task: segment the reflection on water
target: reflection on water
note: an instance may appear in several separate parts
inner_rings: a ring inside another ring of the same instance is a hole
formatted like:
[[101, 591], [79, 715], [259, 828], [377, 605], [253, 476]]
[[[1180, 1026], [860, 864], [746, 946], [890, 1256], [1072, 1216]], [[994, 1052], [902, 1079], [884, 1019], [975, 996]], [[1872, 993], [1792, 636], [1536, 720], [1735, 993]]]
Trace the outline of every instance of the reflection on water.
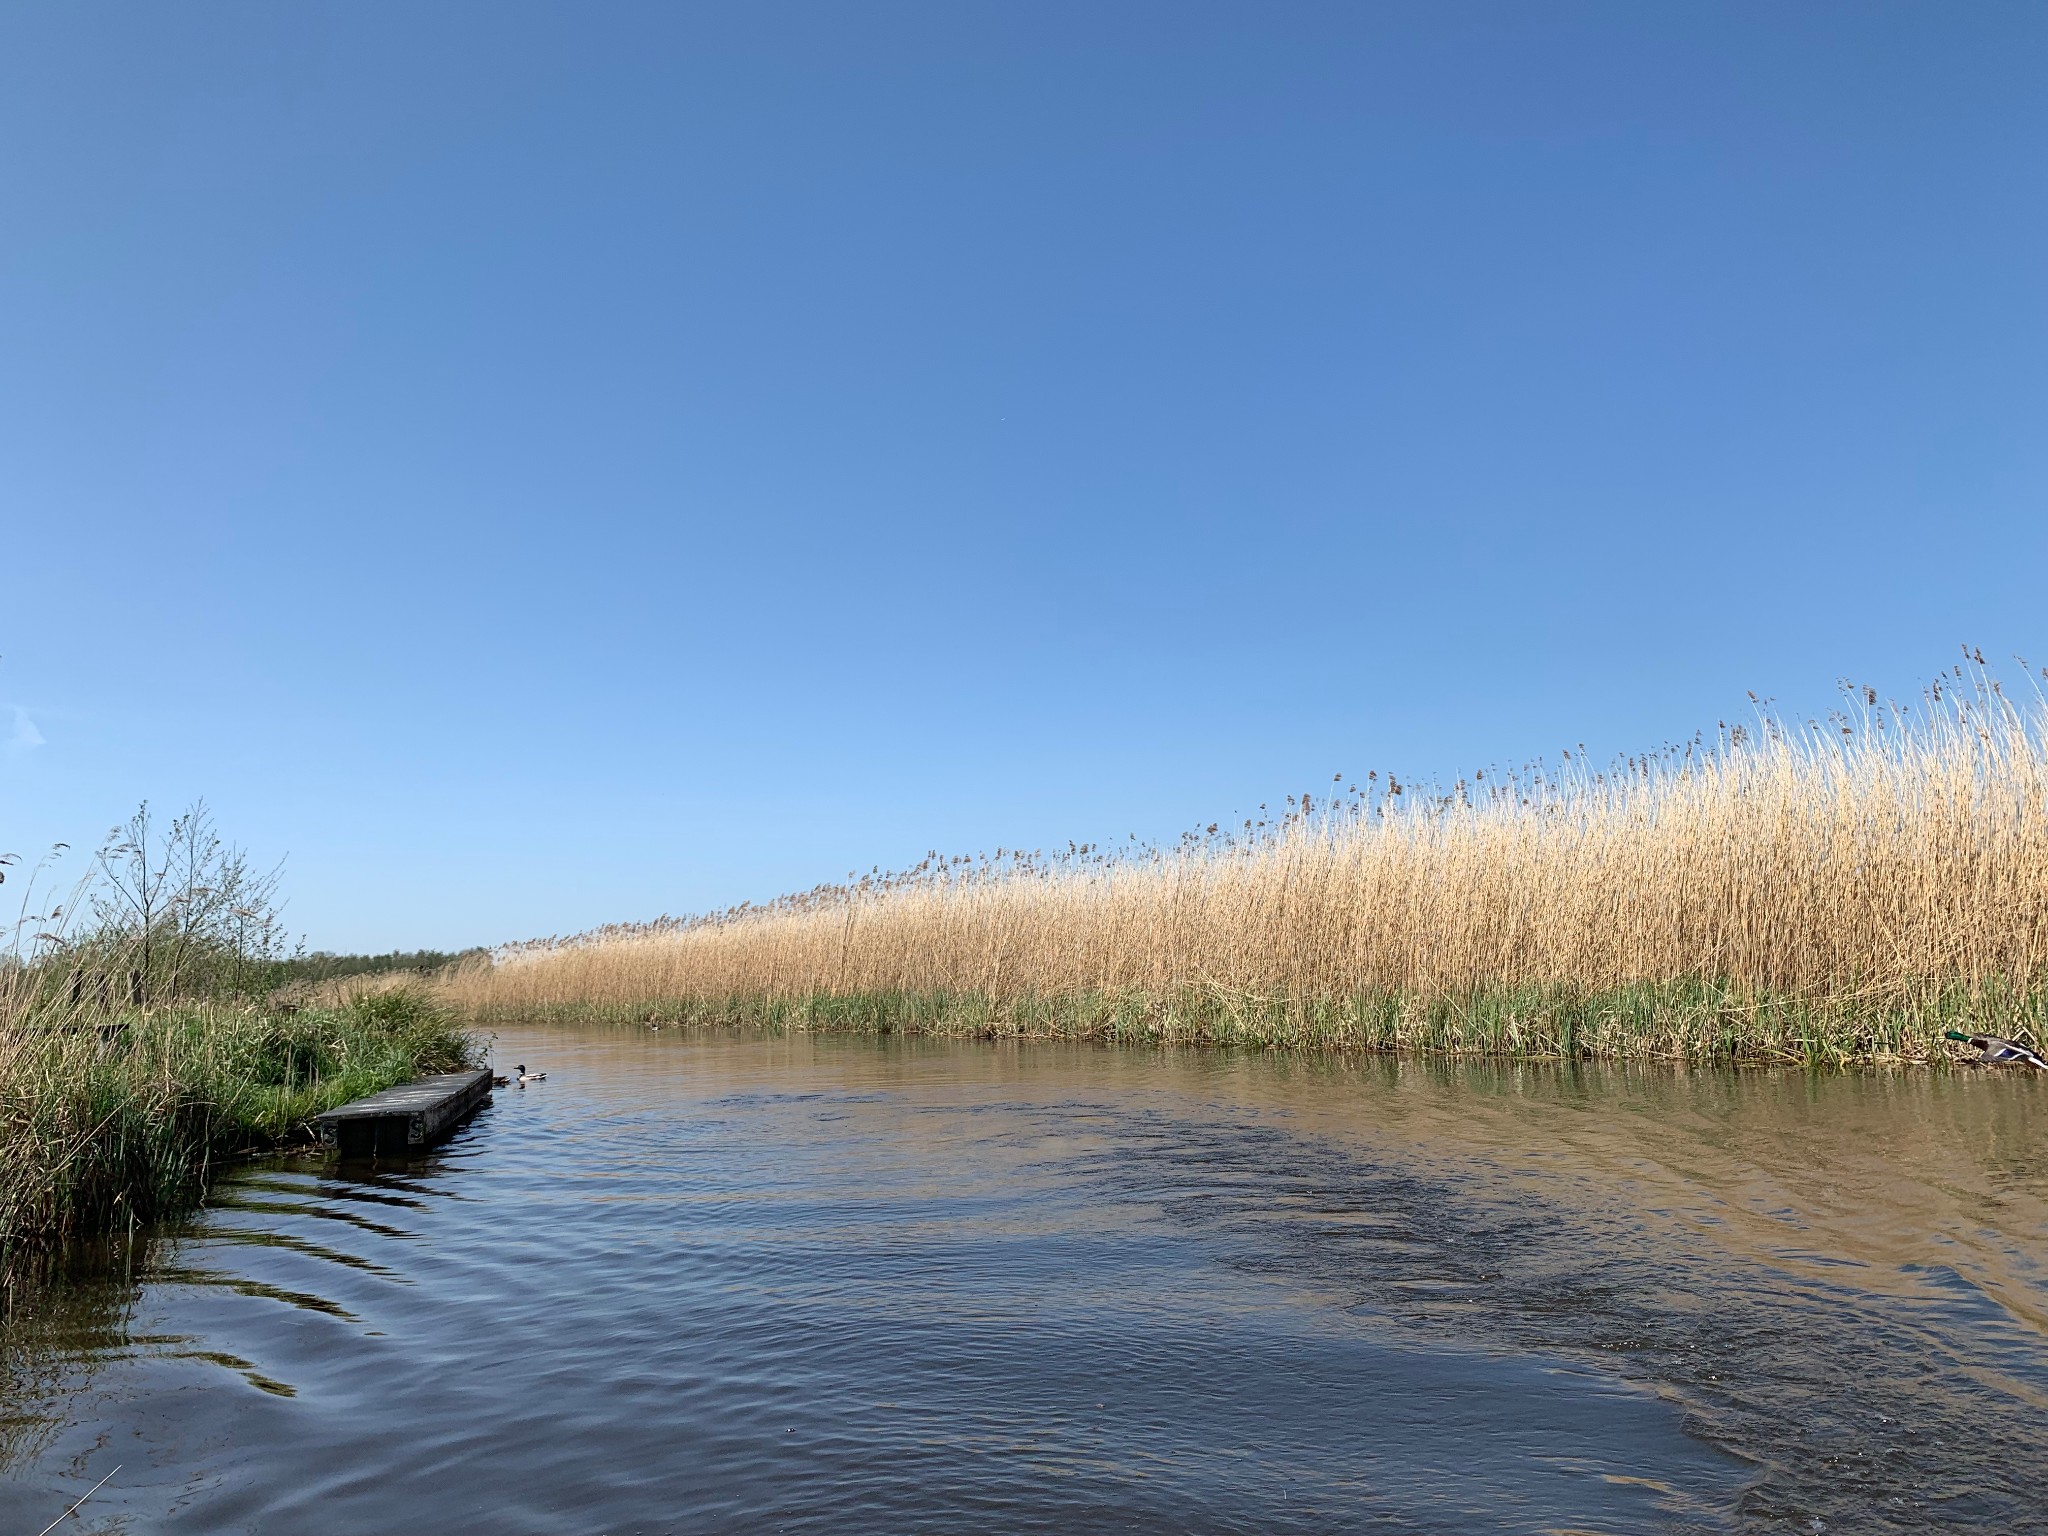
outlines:
[[0, 1531], [37, 1530], [118, 1463], [78, 1523], [90, 1531], [377, 1531], [423, 1525], [533, 1533], [955, 1530], [1546, 1532], [2048, 1530], [2048, 1083], [1993, 1076], [1743, 1074], [519, 1029], [499, 1049], [551, 1072], [542, 1088], [507, 1091], [438, 1155], [406, 1167], [348, 1170], [303, 1160], [251, 1168], [186, 1228], [119, 1248], [16, 1315], [0, 1349]]

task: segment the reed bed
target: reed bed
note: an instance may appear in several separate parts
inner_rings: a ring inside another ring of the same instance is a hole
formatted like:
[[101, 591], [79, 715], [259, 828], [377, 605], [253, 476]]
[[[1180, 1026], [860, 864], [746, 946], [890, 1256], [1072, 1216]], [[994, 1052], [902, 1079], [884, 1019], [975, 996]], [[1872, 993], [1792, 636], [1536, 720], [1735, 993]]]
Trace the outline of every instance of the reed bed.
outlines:
[[307, 1138], [312, 1115], [426, 1072], [454, 1069], [468, 1060], [472, 1047], [441, 1004], [416, 989], [365, 993], [337, 1006], [283, 1012], [256, 1006], [186, 1004], [123, 1015], [42, 1014], [16, 1018], [0, 1031], [0, 1311], [30, 1262], [73, 1241], [151, 1219], [188, 1201], [201, 1190], [210, 1167], [226, 1156]]
[[2048, 766], [2039, 693], [2017, 706], [1983, 669], [1959, 666], [1909, 712], [1859, 690], [1844, 711], [1793, 729], [1767, 718], [1594, 773], [1575, 762], [1473, 778], [1423, 792], [1376, 773], [1228, 832], [1213, 825], [1171, 847], [939, 860], [729, 912], [513, 946], [447, 977], [442, 995], [474, 1017], [648, 1018], [834, 1028], [1583, 1056], [1823, 1061], [1938, 1058], [1946, 1027], [2039, 1039], [2048, 984]]

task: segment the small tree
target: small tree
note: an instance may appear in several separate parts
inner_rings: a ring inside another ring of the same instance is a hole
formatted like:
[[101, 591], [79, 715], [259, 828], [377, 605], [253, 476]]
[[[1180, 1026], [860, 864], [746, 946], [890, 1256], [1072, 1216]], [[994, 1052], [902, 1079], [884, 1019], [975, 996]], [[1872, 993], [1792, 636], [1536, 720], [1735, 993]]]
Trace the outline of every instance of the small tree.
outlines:
[[103, 958], [125, 952], [134, 962], [131, 999], [141, 1003], [177, 997], [245, 992], [260, 982], [264, 968], [286, 953], [277, 890], [283, 866], [260, 872], [252, 867], [245, 851], [223, 841], [203, 800], [159, 831], [145, 801], [128, 821], [112, 830], [96, 856], [101, 878], [92, 900], [97, 927], [91, 941]]

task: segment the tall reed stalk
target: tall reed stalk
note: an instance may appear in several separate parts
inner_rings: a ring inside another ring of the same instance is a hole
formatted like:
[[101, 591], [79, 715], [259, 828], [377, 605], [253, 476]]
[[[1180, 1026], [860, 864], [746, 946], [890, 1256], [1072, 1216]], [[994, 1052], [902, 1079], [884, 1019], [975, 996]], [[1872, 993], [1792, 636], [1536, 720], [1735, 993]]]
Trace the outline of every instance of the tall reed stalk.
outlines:
[[1213, 825], [1170, 848], [943, 860], [722, 913], [516, 946], [453, 974], [443, 995], [474, 1016], [660, 1016], [828, 1027], [1343, 1045], [1511, 1053], [1821, 1061], [1932, 1056], [1943, 1028], [1969, 1026], [2037, 1040], [2048, 998], [2048, 761], [2039, 700], [2015, 706], [1979, 666], [1949, 674], [1912, 713], [1857, 694], [1850, 709], [1795, 730], [1767, 720], [1594, 774], [1579, 766], [1473, 778], [1427, 793], [1376, 774], [1227, 833]]

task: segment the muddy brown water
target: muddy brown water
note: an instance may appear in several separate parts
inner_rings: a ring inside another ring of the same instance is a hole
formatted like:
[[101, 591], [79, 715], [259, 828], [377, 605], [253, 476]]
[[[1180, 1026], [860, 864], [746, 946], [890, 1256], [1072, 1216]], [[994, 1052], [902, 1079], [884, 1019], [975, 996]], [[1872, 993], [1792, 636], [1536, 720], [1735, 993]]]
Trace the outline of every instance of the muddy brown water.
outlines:
[[1636, 1070], [937, 1041], [503, 1029], [496, 1059], [546, 1068], [544, 1085], [508, 1090], [432, 1157], [367, 1168], [288, 1158], [237, 1171], [206, 1210], [54, 1285], [8, 1323], [0, 1356], [0, 1536], [36, 1532], [112, 1471], [67, 1530], [107, 1532], [1230, 1532], [2048, 1531], [2048, 1083], [2013, 1076]]

